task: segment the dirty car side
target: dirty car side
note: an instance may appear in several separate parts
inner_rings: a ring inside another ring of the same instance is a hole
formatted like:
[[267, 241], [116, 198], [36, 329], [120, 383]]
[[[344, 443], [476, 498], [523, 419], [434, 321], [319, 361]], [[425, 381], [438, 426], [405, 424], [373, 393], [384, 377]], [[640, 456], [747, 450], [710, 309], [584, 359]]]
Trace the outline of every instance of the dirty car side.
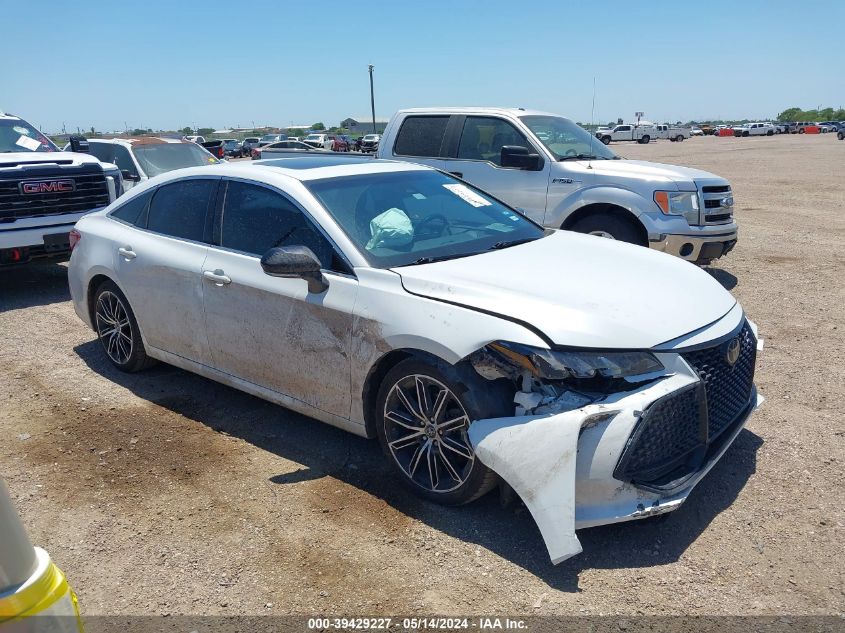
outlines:
[[[555, 231], [525, 243], [446, 261], [378, 267], [308, 186], [309, 182], [387, 173], [433, 172], [429, 168], [383, 161], [301, 164], [284, 161], [184, 170], [146, 182], [113, 206], [78, 223], [81, 238], [70, 260], [69, 282], [76, 313], [98, 333], [106, 351], [115, 329], [103, 330], [100, 299], [125, 300], [135, 319], [124, 320], [131, 339], [133, 325], [148, 357], [176, 365], [364, 436], [374, 437], [388, 409], [376, 407], [391, 371], [411, 358], [435, 368], [456, 368], [465, 374], [477, 400], [507, 392], [513, 403], [484, 420], [465, 412], [457, 419], [466, 447], [437, 437], [436, 426], [408, 417], [398, 422], [415, 427], [410, 439], [460, 455], [469, 471], [486, 465], [515, 489], [535, 518], [555, 564], [581, 551], [574, 529], [643, 517], [676, 509], [732, 442], [759, 401], [753, 383], [758, 333], [731, 296], [703, 271], [670, 256], [594, 237]], [[184, 243], [114, 219], [111, 213], [150, 189], [190, 177], [258, 183], [290, 197], [348, 262], [349, 271], [320, 270], [323, 284], [316, 289], [300, 278], [270, 276], [257, 256], [228, 251], [214, 238], [205, 243]], [[494, 204], [456, 181], [461, 196], [475, 207]], [[171, 271], [181, 247], [188, 248], [196, 264]], [[145, 283], [137, 273], [146, 264], [155, 272]], [[418, 407], [406, 406], [406, 412], [420, 414], [427, 396], [421, 394]], [[530, 271], [557, 271], [540, 279]], [[190, 325], [180, 333], [173, 317]], [[463, 412], [459, 388], [454, 409]]]

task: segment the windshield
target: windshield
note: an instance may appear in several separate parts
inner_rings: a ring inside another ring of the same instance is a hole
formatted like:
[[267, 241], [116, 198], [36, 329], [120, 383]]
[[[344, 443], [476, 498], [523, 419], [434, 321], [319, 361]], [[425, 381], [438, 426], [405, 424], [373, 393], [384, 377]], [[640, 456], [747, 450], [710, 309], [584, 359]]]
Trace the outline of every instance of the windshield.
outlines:
[[50, 152], [59, 151], [57, 147], [44, 135], [23, 120], [0, 118], [0, 153], [23, 152]]
[[306, 186], [319, 200], [371, 265], [380, 268], [409, 265], [467, 256], [544, 237], [544, 230], [518, 213], [477, 190], [451, 177], [434, 170], [414, 170], [398, 172], [370, 174], [304, 182]]
[[311, 134], [306, 137], [306, 140], [321, 140], [322, 136], [323, 135], [315, 134]]
[[573, 122], [561, 117], [532, 115], [520, 117], [522, 121], [535, 135], [557, 160], [590, 159], [614, 159], [619, 158], [592, 134]]
[[378, 139], [378, 135], [370, 134], [363, 136], [363, 140], [371, 141], [374, 140]]
[[133, 147], [133, 151], [144, 172], [151, 177], [176, 169], [219, 163], [220, 162], [204, 149], [192, 143], [162, 143], [160, 144], [137, 145]]

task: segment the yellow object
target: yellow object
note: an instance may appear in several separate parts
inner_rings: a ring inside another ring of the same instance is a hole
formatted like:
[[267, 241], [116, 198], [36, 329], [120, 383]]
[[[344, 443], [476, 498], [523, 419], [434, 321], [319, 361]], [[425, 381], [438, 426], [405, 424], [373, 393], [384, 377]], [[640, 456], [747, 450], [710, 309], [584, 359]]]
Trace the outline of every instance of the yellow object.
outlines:
[[19, 631], [28, 631], [50, 633], [82, 633], [84, 629], [81, 620], [76, 597], [69, 585], [64, 574], [51, 560], [46, 551], [36, 547], [37, 568], [27, 582], [12, 591], [0, 593], [0, 633], [15, 633]]

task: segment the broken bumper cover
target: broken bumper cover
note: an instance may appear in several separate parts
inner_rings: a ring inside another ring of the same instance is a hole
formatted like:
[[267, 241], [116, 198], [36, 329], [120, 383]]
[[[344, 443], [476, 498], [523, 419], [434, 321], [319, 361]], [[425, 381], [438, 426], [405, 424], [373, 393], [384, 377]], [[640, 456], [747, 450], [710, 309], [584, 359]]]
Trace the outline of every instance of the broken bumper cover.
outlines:
[[[612, 395], [590, 405], [559, 413], [479, 420], [470, 425], [468, 435], [478, 458], [507, 482], [523, 500], [538, 525], [554, 565], [582, 551], [575, 529], [637, 519], [676, 510], [727, 450], [762, 400], [752, 382], [754, 356], [762, 343], [751, 337], [754, 347], [747, 399], [736, 414], [709, 439], [707, 409], [695, 399], [695, 409], [697, 426], [688, 424], [692, 438], [682, 435], [683, 417], [673, 408], [666, 417], [666, 403], [679, 404], [692, 392], [696, 398], [710, 398], [713, 402], [713, 418], [717, 418], [716, 394], [707, 394], [707, 383], [692, 365], [700, 359], [685, 353], [661, 353], [657, 356], [667, 369], [668, 376], [637, 390]], [[658, 446], [665, 454], [648, 455], [648, 450], [637, 455], [638, 446], [650, 450]]]

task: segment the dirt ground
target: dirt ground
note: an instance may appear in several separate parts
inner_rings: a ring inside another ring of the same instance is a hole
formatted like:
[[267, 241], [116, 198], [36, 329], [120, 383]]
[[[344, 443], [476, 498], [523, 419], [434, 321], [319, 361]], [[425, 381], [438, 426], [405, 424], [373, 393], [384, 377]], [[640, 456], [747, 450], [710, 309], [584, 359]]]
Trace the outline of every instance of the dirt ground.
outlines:
[[736, 139], [696, 138], [683, 143], [613, 144], [620, 155], [699, 167], [727, 177], [734, 187], [741, 238], [734, 252], [711, 268], [713, 275], [737, 296], [767, 342], [758, 364], [757, 383], [767, 402], [684, 506], [664, 522], [645, 521], [580, 531], [584, 553], [556, 567], [550, 564], [537, 529], [525, 509], [501, 506], [495, 494], [464, 508], [446, 509], [419, 500], [395, 485], [377, 445], [167, 365], [130, 377], [113, 370], [70, 304], [63, 264], [0, 271], [0, 473], [8, 482], [33, 541], [47, 549], [70, 578], [86, 614], [525, 614], [824, 614], [845, 612], [844, 555], [845, 330], [845, 213], [845, 144], [828, 135]]

